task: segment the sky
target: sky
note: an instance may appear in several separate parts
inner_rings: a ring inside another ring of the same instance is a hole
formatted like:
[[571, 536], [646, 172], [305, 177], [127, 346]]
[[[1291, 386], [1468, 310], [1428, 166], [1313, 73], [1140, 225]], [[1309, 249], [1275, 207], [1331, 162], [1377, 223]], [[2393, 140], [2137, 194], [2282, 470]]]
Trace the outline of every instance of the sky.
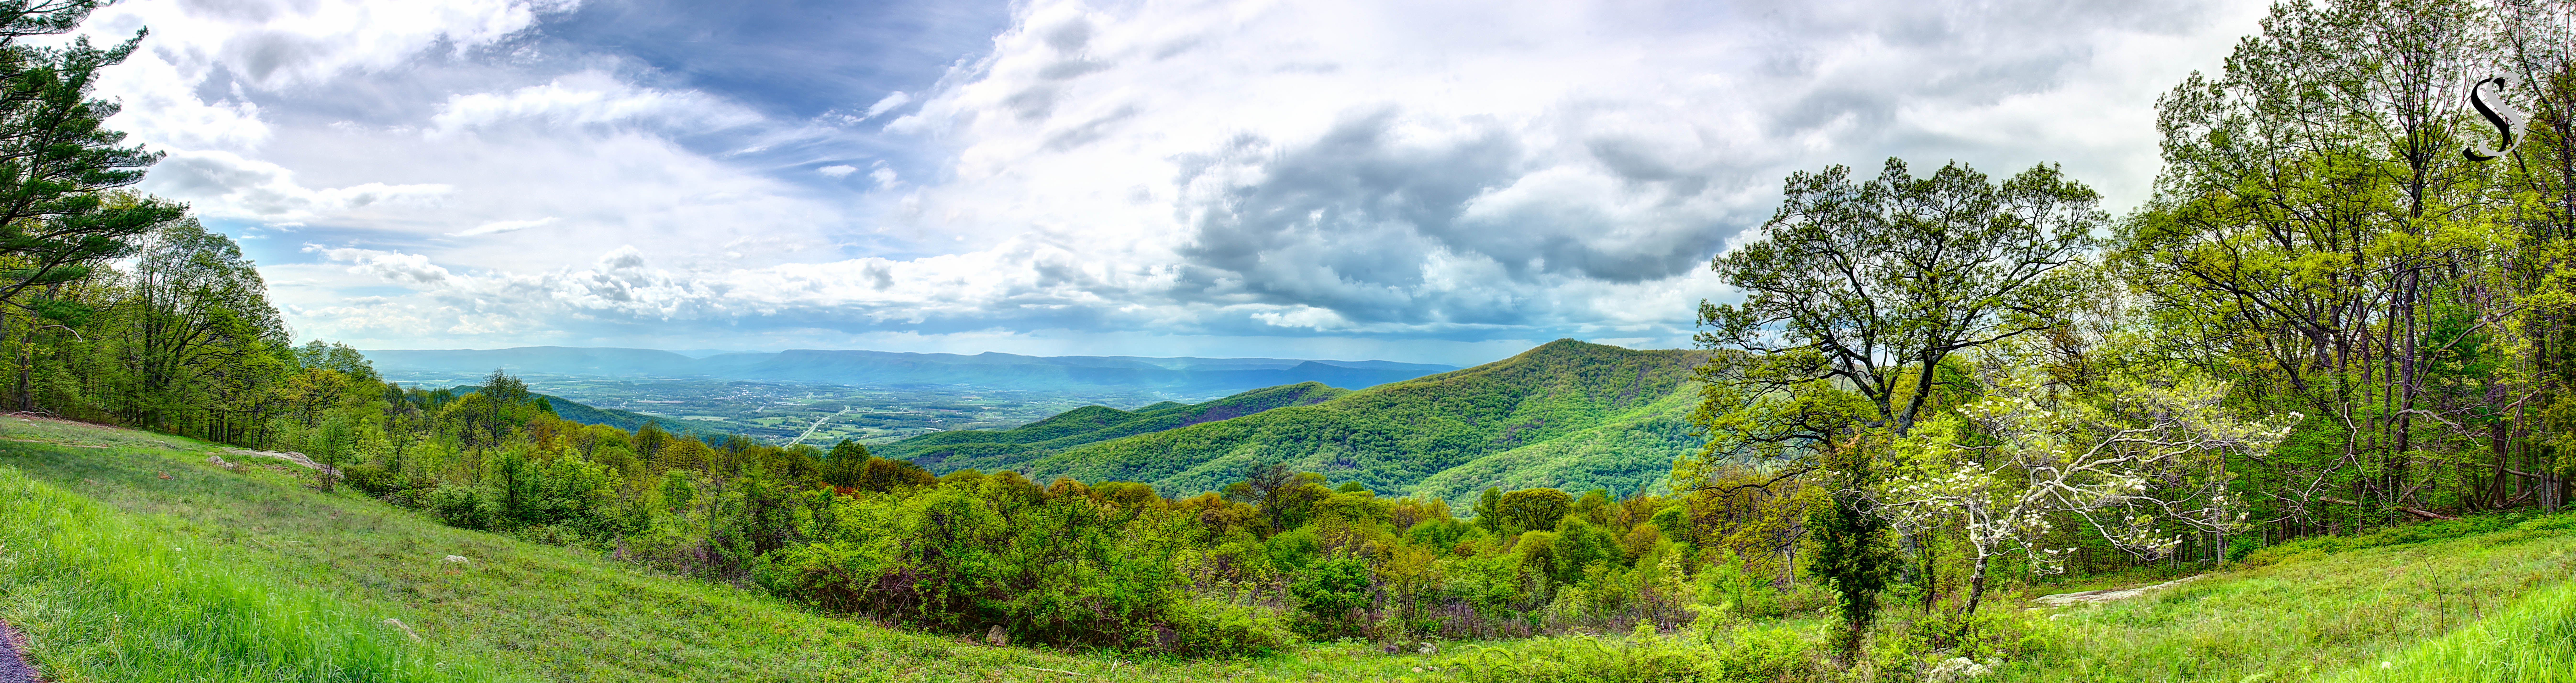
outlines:
[[2153, 102], [2193, 70], [2215, 71], [2237, 38], [2255, 31], [2265, 5], [2242, 1], [1692, 2], [1529, 0], [1068, 0], [889, 2], [609, 0], [128, 0], [97, 12], [80, 32], [101, 41], [148, 32], [140, 52], [102, 77], [97, 93], [124, 105], [110, 125], [166, 156], [139, 188], [184, 203], [255, 258], [295, 336], [375, 349], [551, 345], [744, 350], [811, 348], [930, 352], [1379, 359], [1471, 365], [1564, 337], [1643, 348], [1687, 347], [1697, 301], [1731, 299], [1707, 263], [1770, 217], [1786, 174], [1843, 163], [1869, 173], [1894, 156], [1923, 173], [1955, 159], [1998, 177], [2055, 162], [2122, 211], [2147, 199], [2158, 164]]

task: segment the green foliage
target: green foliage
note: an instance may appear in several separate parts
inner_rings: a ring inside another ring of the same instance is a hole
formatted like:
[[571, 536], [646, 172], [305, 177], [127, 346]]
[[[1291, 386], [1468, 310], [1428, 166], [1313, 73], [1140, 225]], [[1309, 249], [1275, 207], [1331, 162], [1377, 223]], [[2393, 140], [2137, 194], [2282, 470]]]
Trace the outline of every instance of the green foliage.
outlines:
[[1848, 661], [1860, 651], [1862, 638], [1876, 617], [1880, 593], [1887, 587], [1892, 571], [1900, 560], [1889, 538], [1888, 520], [1858, 508], [1860, 501], [1839, 500], [1815, 508], [1809, 515], [1808, 526], [1817, 529], [1815, 548], [1808, 554], [1809, 570], [1833, 587], [1839, 596], [1838, 611], [1844, 623], [1835, 643]]
[[1297, 579], [1289, 585], [1289, 594], [1297, 606], [1300, 615], [1299, 630], [1310, 638], [1329, 639], [1357, 634], [1360, 623], [1358, 613], [1370, 605], [1370, 573], [1367, 561], [1351, 554], [1341, 553], [1305, 564]]
[[884, 449], [884, 456], [935, 464], [942, 471], [969, 468], [994, 469], [1009, 468], [1076, 446], [1249, 415], [1277, 408], [1317, 404], [1350, 392], [1319, 383], [1310, 382], [1250, 390], [1220, 399], [1192, 405], [1164, 402], [1129, 412], [1101, 406], [1086, 406], [1006, 431], [957, 430], [932, 433], [889, 444]]
[[[1280, 407], [1245, 416], [1085, 444], [1030, 459], [977, 456], [978, 467], [1017, 469], [1042, 480], [1065, 476], [1087, 481], [1140, 481], [1172, 495], [1217, 490], [1263, 466], [1279, 464], [1388, 493], [1412, 493], [1445, 472], [1491, 460], [1550, 472], [1528, 486], [1600, 487], [1628, 496], [1656, 488], [1677, 445], [1697, 445], [1681, 420], [1688, 403], [1664, 400], [1683, 390], [1702, 354], [1684, 351], [1638, 351], [1561, 339], [1505, 360], [1465, 370], [1373, 387], [1310, 405]], [[1477, 474], [1441, 479], [1432, 495], [1457, 501], [1489, 484]], [[1546, 445], [1569, 436], [1589, 444], [1570, 451]], [[943, 460], [929, 466], [942, 469], [966, 466]]]
[[1494, 514], [1504, 534], [1528, 530], [1551, 531], [1556, 529], [1559, 521], [1571, 510], [1572, 497], [1564, 492], [1556, 489], [1525, 489], [1503, 494], [1496, 503]]

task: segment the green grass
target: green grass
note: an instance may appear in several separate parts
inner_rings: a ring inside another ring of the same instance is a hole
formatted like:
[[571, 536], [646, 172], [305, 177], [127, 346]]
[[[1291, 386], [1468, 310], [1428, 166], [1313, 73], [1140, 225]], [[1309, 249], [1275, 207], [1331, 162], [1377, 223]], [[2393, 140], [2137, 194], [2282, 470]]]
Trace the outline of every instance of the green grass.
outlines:
[[373, 613], [217, 553], [179, 532], [30, 479], [15, 469], [0, 466], [0, 616], [31, 635], [34, 660], [55, 680], [266, 681], [492, 681], [478, 663], [445, 657], [432, 648], [417, 645]]
[[2576, 680], [2576, 583], [2569, 583], [2528, 597], [2507, 611], [2441, 637], [2391, 653], [2377, 665], [2368, 663], [2333, 680], [2340, 682], [2562, 683]]
[[[2576, 536], [2542, 523], [2460, 538], [2433, 538], [2380, 547], [2300, 553], [2271, 565], [2230, 571], [2128, 601], [2069, 608], [2053, 614], [2048, 636], [2055, 646], [1999, 670], [1999, 681], [2318, 681], [2366, 667], [2373, 676], [2384, 653], [2395, 652], [2426, 680], [2468, 680], [2478, 657], [2494, 657], [2492, 634], [2566, 633], [2569, 581], [2576, 576]], [[2562, 634], [2557, 640], [2525, 640], [2527, 652], [2510, 655], [2563, 664], [2576, 649]], [[2559, 615], [2559, 626], [2545, 625], [2549, 614]]]
[[[1046, 668], [1126, 681], [1279, 680], [1396, 680], [1418, 677], [1410, 669], [1446, 656], [1382, 655], [1363, 643], [1309, 646], [1290, 656], [1245, 660], [1166, 661], [984, 645], [892, 629], [816, 612], [747, 591], [651, 573], [595, 553], [543, 546], [448, 526], [380, 502], [313, 491], [298, 473], [265, 464], [237, 474], [204, 463], [210, 447], [187, 439], [100, 427], [0, 417], [0, 466], [11, 480], [54, 489], [46, 504], [89, 508], [118, 522], [70, 526], [130, 529], [121, 535], [63, 536], [64, 547], [105, 557], [171, 543], [194, 569], [233, 568], [241, 594], [179, 593], [165, 609], [171, 614], [283, 615], [321, 628], [259, 631], [245, 637], [257, 647], [300, 653], [331, 644], [331, 633], [364, 633], [379, 645], [403, 636], [374, 624], [396, 617], [414, 628], [443, 662], [480, 662], [499, 678], [556, 681], [899, 681], [1068, 680]], [[37, 662], [64, 681], [272, 680], [433, 680], [335, 674], [328, 663], [272, 667], [249, 679], [205, 670], [185, 657], [202, 641], [145, 642], [135, 607], [95, 602], [99, 574], [13, 583], [0, 590], [0, 618], [23, 628]], [[10, 514], [0, 521], [16, 534], [35, 527]], [[5, 552], [35, 554], [13, 535]], [[466, 564], [443, 562], [451, 554], [471, 558]]]

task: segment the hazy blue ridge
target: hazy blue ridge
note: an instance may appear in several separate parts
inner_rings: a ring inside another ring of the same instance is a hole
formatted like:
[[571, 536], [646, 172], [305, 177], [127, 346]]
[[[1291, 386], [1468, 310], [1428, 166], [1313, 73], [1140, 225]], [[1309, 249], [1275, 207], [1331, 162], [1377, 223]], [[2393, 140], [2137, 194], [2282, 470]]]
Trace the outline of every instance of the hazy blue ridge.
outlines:
[[511, 372], [641, 378], [702, 378], [854, 385], [960, 385], [1028, 391], [1145, 390], [1192, 396], [1217, 396], [1266, 387], [1313, 382], [1344, 388], [1360, 388], [1454, 370], [1453, 366], [1382, 361], [1353, 361], [1241, 358], [1230, 359], [1082, 356], [1040, 357], [990, 352], [976, 355], [833, 350], [792, 350], [775, 353], [730, 353], [696, 358], [665, 351], [607, 348], [525, 347], [493, 350], [375, 350], [365, 352], [379, 370], [394, 375], [420, 373], [481, 374], [500, 368]]

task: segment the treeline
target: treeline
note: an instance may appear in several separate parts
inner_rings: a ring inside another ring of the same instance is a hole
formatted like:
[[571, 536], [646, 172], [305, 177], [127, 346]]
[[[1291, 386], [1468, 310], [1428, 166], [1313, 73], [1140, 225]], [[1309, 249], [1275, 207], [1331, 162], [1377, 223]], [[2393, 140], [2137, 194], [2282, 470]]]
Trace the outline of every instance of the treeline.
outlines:
[[735, 436], [712, 443], [647, 426], [634, 432], [564, 420], [515, 378], [496, 372], [472, 391], [427, 391], [380, 382], [355, 351], [312, 343], [297, 350], [316, 374], [344, 382], [309, 430], [288, 429], [306, 456], [337, 469], [314, 473], [318, 487], [340, 486], [468, 528], [489, 530], [536, 542], [590, 548], [661, 570], [762, 589], [821, 607], [919, 628], [994, 639], [1192, 655], [1261, 654], [1301, 640], [1363, 638], [1391, 642], [1688, 625], [1711, 604], [1728, 604], [1729, 615], [1775, 616], [1823, 607], [1830, 594], [1795, 577], [1799, 516], [1824, 499], [1810, 491], [1766, 506], [1761, 495], [1615, 498], [1600, 489], [1578, 496], [1554, 489], [1486, 490], [1470, 511], [1433, 499], [1380, 497], [1354, 482], [1332, 485], [1323, 475], [1272, 464], [1219, 491], [1173, 500], [1138, 482], [1032, 481], [1014, 472], [931, 474], [905, 461], [876, 458], [861, 444], [777, 446]]
[[1701, 304], [1702, 344], [1720, 355], [1702, 374], [1709, 388], [1696, 420], [1712, 437], [1709, 448], [1676, 464], [1674, 489], [1695, 494], [1797, 487], [1822, 490], [1831, 503], [1805, 519], [1812, 573], [1837, 589], [1846, 655], [1858, 653], [1889, 590], [1941, 596], [1969, 613], [1999, 578], [2161, 563], [2215, 564], [2280, 541], [2507, 509], [2555, 510], [2566, 503], [2576, 441], [2576, 163], [2576, 8], [2561, 3], [2283, 2], [2217, 71], [2190, 76], [2158, 102], [2164, 166], [2151, 201], [2125, 217], [2101, 211], [2097, 193], [2048, 164], [1998, 180], [1955, 162], [1922, 176], [1892, 158], [1875, 178], [1839, 166], [1789, 177], [1782, 205], [1755, 240], [1711, 263], [1745, 301]]

